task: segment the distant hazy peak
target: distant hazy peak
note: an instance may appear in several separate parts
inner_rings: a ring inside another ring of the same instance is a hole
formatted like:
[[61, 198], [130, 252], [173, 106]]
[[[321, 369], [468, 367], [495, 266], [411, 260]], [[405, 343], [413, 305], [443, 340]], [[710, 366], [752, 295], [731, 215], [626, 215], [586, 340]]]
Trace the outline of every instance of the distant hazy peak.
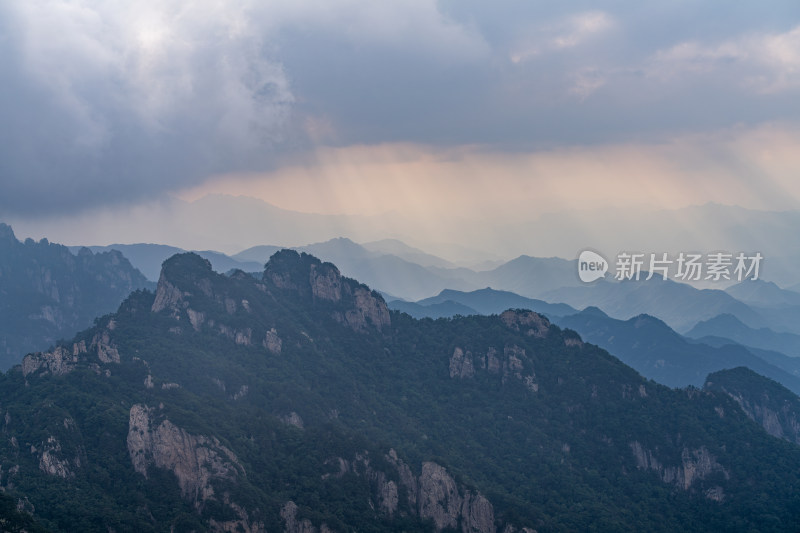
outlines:
[[4, 223], [0, 222], [0, 239], [17, 241], [16, 237], [11, 226]]

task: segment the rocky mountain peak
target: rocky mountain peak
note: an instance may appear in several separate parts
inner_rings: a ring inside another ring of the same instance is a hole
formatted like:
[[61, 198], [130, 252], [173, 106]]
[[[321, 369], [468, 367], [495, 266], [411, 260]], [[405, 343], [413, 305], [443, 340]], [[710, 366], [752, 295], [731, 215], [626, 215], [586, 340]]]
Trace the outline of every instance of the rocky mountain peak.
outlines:
[[365, 285], [342, 275], [336, 266], [305, 253], [299, 253], [293, 250], [281, 250], [273, 255], [265, 267], [263, 278], [265, 282], [270, 283], [280, 289], [297, 291], [302, 297], [310, 298], [316, 302], [328, 302], [338, 304], [341, 309], [334, 311], [334, 318], [358, 331], [366, 330], [369, 326], [373, 326], [379, 330], [390, 325], [391, 321], [388, 308], [382, 296]]
[[511, 329], [523, 332], [527, 335], [539, 338], [546, 337], [550, 329], [551, 324], [547, 318], [535, 312], [527, 310], [507, 310], [500, 315], [502, 322]]
[[179, 312], [184, 296], [190, 295], [198, 289], [207, 296], [211, 296], [211, 277], [215, 275], [209, 261], [193, 253], [185, 253], [172, 256], [163, 263], [154, 301], [152, 307], [152, 312], [159, 312], [167, 308], [172, 309], [174, 314]]

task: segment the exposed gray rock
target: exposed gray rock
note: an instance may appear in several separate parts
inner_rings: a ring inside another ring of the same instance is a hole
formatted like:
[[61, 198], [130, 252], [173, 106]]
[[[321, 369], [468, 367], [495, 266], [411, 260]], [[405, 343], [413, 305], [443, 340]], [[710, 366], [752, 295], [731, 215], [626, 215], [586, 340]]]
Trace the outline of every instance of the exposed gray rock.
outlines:
[[216, 532], [233, 533], [266, 533], [266, 529], [264, 523], [260, 522], [251, 522], [247, 512], [244, 508], [226, 498], [224, 502], [234, 513], [236, 518], [228, 521], [220, 522], [213, 519], [209, 519], [209, 525], [212, 531]]
[[409, 506], [416, 511], [417, 508], [418, 494], [418, 483], [416, 478], [413, 474], [408, 465], [400, 459], [394, 449], [390, 449], [390, 450], [386, 457], [389, 462], [394, 465], [397, 470], [400, 479], [400, 483], [406, 490]]
[[312, 293], [315, 298], [337, 302], [341, 300], [342, 296], [342, 278], [337, 268], [330, 264], [324, 263], [320, 265], [312, 265], [310, 272], [310, 281]]
[[[100, 362], [104, 363], [120, 363], [120, 353], [111, 338], [111, 332], [116, 326], [112, 319], [104, 330], [94, 335], [88, 349], [84, 340], [77, 342], [70, 347], [66, 346], [57, 346], [48, 352], [39, 352], [26, 355], [22, 362], [22, 370], [24, 377], [37, 372], [63, 375], [69, 373], [77, 366], [79, 362], [86, 359], [86, 355], [91, 351], [95, 352]], [[100, 373], [99, 366], [93, 364], [96, 371]]]
[[389, 310], [384, 300], [365, 287], [357, 287], [354, 291], [355, 308], [345, 312], [345, 323], [355, 330], [360, 331], [364, 330], [370, 325], [380, 330], [391, 325]]
[[23, 375], [27, 377], [29, 375], [40, 370], [51, 373], [54, 375], [63, 375], [73, 370], [78, 361], [78, 356], [73, 355], [74, 351], [69, 351], [63, 347], [58, 346], [49, 352], [40, 352], [26, 355], [23, 359], [22, 366]]
[[287, 415], [281, 418], [286, 424], [291, 425], [300, 429], [303, 429], [304, 425], [302, 418], [296, 412], [292, 412]]
[[112, 342], [109, 331], [113, 327], [95, 335], [90, 346], [96, 347], [98, 357], [101, 362], [106, 363], [120, 363], [120, 355], [117, 349]]
[[770, 435], [787, 440], [796, 444], [800, 444], [800, 422], [796, 411], [796, 407], [787, 402], [778, 410], [772, 407], [773, 402], [767, 394], [763, 394], [755, 400], [751, 401], [745, 398], [743, 394], [739, 393], [734, 394], [728, 393], [740, 406], [748, 417], [761, 425]]
[[171, 309], [176, 313], [180, 310], [183, 299], [183, 293], [174, 285], [170, 282], [162, 270], [158, 283], [155, 298], [151, 308], [152, 312], [157, 313], [167, 309]]
[[252, 331], [249, 327], [242, 330], [237, 330], [226, 325], [220, 323], [219, 328], [220, 333], [232, 340], [237, 344], [247, 346], [252, 345]]
[[266, 334], [265, 338], [263, 342], [264, 347], [272, 353], [277, 355], [281, 353], [282, 347], [282, 341], [280, 337], [279, 337], [275, 328], [271, 328]]
[[515, 377], [518, 379], [522, 380], [522, 375], [523, 365], [522, 360], [525, 356], [525, 350], [519, 346], [513, 345], [504, 347], [503, 378], [503, 383], [511, 376]]
[[[729, 476], [727, 471], [717, 462], [715, 457], [711, 454], [705, 446], [692, 450], [685, 448], [681, 451], [680, 461], [677, 466], [666, 466], [666, 461], [657, 459], [652, 451], [644, 447], [637, 441], [629, 443], [639, 469], [656, 471], [663, 482], [673, 484], [685, 490], [689, 490], [695, 482], [704, 479], [712, 473], [721, 472], [727, 480]], [[712, 495], [716, 497], [723, 493], [715, 491]]]
[[531, 311], [519, 311], [509, 310], [502, 313], [500, 317], [503, 323], [511, 329], [522, 332], [527, 335], [542, 338], [548, 334], [550, 327], [550, 322], [543, 316]]
[[296, 515], [299, 507], [293, 502], [288, 500], [281, 509], [281, 517], [284, 521], [285, 525], [284, 533], [333, 533], [326, 524], [322, 524], [319, 529], [314, 526], [309, 519], [298, 520]]
[[500, 360], [498, 358], [496, 348], [490, 347], [487, 352], [487, 368], [489, 372], [494, 373], [499, 373], [501, 366]]
[[472, 495], [469, 491], [464, 496], [461, 514], [462, 533], [495, 533], [494, 514], [493, 506], [485, 497], [479, 494]]
[[[74, 473], [71, 471], [68, 460], [60, 458], [62, 450], [61, 443], [53, 436], [49, 436], [47, 442], [43, 444], [39, 464], [40, 470], [50, 475], [60, 477], [64, 479], [74, 477]], [[76, 466], [80, 467], [80, 460], [78, 457]]]
[[374, 475], [377, 488], [377, 497], [380, 510], [391, 516], [398, 510], [399, 498], [398, 487], [394, 480], [386, 480], [386, 475], [382, 472], [378, 472]]
[[130, 409], [127, 443], [129, 454], [135, 470], [147, 478], [149, 465], [172, 471], [176, 477], [183, 496], [198, 506], [204, 501], [214, 497], [213, 479], [234, 479], [245, 474], [244, 470], [233, 453], [213, 437], [191, 435], [165, 419], [154, 428], [151, 419], [152, 410], [141, 404], [136, 404]]
[[205, 321], [205, 314], [188, 308], [186, 309], [190, 322], [195, 330], [199, 331]]
[[461, 348], [456, 347], [453, 354], [450, 359], [450, 378], [464, 378], [473, 377], [475, 371], [473, 361], [472, 353], [468, 351], [465, 353]]

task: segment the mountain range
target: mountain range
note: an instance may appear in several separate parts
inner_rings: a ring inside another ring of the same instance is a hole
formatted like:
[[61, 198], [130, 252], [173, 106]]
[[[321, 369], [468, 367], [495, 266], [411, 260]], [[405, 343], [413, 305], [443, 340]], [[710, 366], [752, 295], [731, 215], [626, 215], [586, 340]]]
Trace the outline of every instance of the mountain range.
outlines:
[[[444, 290], [473, 291], [489, 287], [535, 300], [566, 304], [576, 309], [597, 306], [614, 318], [627, 319], [642, 314], [656, 316], [680, 332], [687, 332], [698, 323], [729, 313], [751, 328], [769, 327], [772, 331], [800, 334], [800, 306], [796, 305], [800, 294], [760, 280], [749, 280], [724, 289], [699, 289], [687, 284], [658, 279], [620, 282], [602, 280], [586, 285], [578, 279], [576, 262], [557, 258], [540, 258], [523, 256], [482, 271], [456, 266], [445, 260], [392, 239], [358, 244], [347, 238], [337, 238], [328, 241], [296, 247], [297, 251], [309, 253], [338, 265], [346, 275], [362, 280], [386, 295], [389, 300], [405, 300], [405, 311], [422, 316], [424, 311], [414, 311], [411, 303], [435, 297]], [[237, 268], [249, 272], [259, 272], [270, 256], [283, 248], [274, 244], [253, 247], [231, 256], [211, 251], [195, 252], [210, 261], [217, 271], [224, 272]], [[185, 250], [161, 245], [136, 244], [90, 247], [93, 251], [120, 250], [151, 280], [156, 280], [162, 262], [170, 255]], [[470, 310], [459, 308], [461, 315]], [[447, 314], [447, 308], [440, 306], [442, 312]]]
[[780, 352], [795, 357], [800, 357], [800, 335], [783, 332], [776, 332], [766, 327], [757, 329], [750, 327], [743, 323], [736, 317], [730, 314], [722, 314], [705, 321], [698, 322], [685, 336], [701, 340], [707, 337], [713, 337], [725, 339], [750, 347]]
[[[697, 340], [691, 335], [681, 336], [660, 319], [644, 314], [625, 320], [613, 318], [597, 307], [589, 307], [580, 312], [565, 304], [551, 304], [539, 300], [527, 299], [511, 293], [489, 289], [467, 292], [445, 290], [436, 297], [415, 302], [389, 301], [389, 307], [418, 318], [438, 318], [474, 314], [499, 314], [504, 309], [517, 307], [531, 309], [543, 314], [560, 326], [575, 330], [586, 340], [606, 349], [646, 377], [671, 387], [701, 386], [710, 372], [742, 366], [750, 368], [781, 383], [793, 391], [800, 393], [800, 358], [788, 356], [791, 351], [763, 349], [758, 343], [747, 343], [741, 337], [752, 331], [768, 338], [785, 340], [779, 348], [788, 348], [795, 337], [790, 334], [777, 334], [768, 329], [750, 330], [730, 315], [728, 320], [713, 322], [719, 326], [715, 333], [727, 333], [731, 338], [720, 336], [702, 336]], [[743, 332], [739, 337], [733, 331]]]
[[[197, 254], [179, 254], [164, 262], [156, 292], [134, 291], [115, 313], [99, 318], [93, 327], [47, 351], [35, 353], [0, 378], [3, 411], [0, 462], [2, 488], [45, 528], [56, 531], [285, 531], [289, 533], [335, 531], [452, 531], [496, 533], [592, 530], [607, 531], [795, 531], [800, 523], [800, 447], [771, 435], [728, 389], [703, 388], [671, 389], [644, 378], [613, 356], [533, 311], [511, 310], [495, 315], [421, 321], [388, 309], [380, 294], [310, 255], [284, 250], [273, 255], [258, 278], [240, 271], [221, 276]], [[739, 387], [757, 394], [775, 386], [745, 373]]]
[[112, 251], [95, 254], [84, 248], [73, 254], [64, 246], [48, 242], [45, 238], [38, 242], [28, 239], [23, 243], [18, 240], [10, 226], [0, 223], [0, 369], [4, 370], [20, 362], [26, 353], [46, 349], [58, 339], [69, 337], [91, 325], [96, 317], [115, 310], [126, 296], [134, 290], [153, 286], [119, 251]]
[[[357, 242], [370, 242], [390, 236], [443, 257], [448, 261], [479, 270], [490, 270], [493, 266], [475, 268], [478, 263], [527, 254], [573, 258], [581, 250], [591, 247], [609, 258], [624, 250], [648, 253], [712, 250], [759, 252], [765, 257], [761, 278], [786, 286], [796, 284], [799, 242], [795, 234], [800, 221], [796, 211], [776, 212], [755, 210], [712, 203], [672, 210], [632, 209], [606, 210], [562, 210], [551, 213], [504, 213], [505, 223], [494, 219], [490, 230], [483, 218], [470, 213], [439, 218], [435, 224], [411, 215], [393, 212], [369, 216], [312, 214], [282, 209], [259, 199], [216, 194], [189, 201], [173, 199], [158, 202], [141, 209], [120, 209], [87, 217], [66, 216], [41, 222], [23, 217], [7, 221], [17, 227], [20, 234], [48, 236], [51, 240], [79, 244], [122, 242], [153, 242], [172, 243], [184, 249], [217, 250], [231, 254], [262, 243], [285, 247], [346, 236]], [[514, 287], [485, 283], [471, 288], [490, 286], [540, 298], [539, 294], [527, 294]], [[218, 220], [225, 220], [225, 231], [221, 230]]]

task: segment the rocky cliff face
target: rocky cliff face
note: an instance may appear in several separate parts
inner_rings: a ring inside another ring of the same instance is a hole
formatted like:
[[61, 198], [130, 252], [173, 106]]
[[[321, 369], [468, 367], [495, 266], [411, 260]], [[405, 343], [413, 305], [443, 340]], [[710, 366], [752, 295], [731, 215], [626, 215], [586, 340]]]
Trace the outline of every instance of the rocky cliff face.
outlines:
[[357, 331], [365, 331], [371, 327], [381, 330], [391, 325], [389, 310], [384, 300], [379, 294], [354, 280], [343, 277], [337, 268], [329, 263], [324, 263], [306, 253], [300, 254], [291, 250], [284, 250], [275, 254], [266, 266], [264, 279], [280, 289], [297, 291], [301, 294], [309, 295], [314, 300], [338, 304], [339, 309], [333, 310], [333, 316], [340, 322]]
[[790, 391], [776, 382], [755, 373], [745, 368], [741, 367], [709, 374], [704, 389], [723, 392], [735, 400], [748, 417], [763, 427], [766, 432], [773, 436], [800, 445], [800, 399]]
[[244, 469], [233, 452], [213, 437], [191, 434], [166, 419], [159, 420], [157, 410], [138, 403], [130, 409], [127, 442], [128, 453], [135, 471], [147, 478], [150, 468], [162, 468], [170, 471], [175, 475], [183, 497], [191, 502], [200, 511], [209, 500], [221, 501], [235, 518], [225, 521], [211, 521], [210, 525], [214, 531], [255, 533], [265, 531], [263, 523], [251, 520], [246, 509], [230, 499], [229, 495], [222, 490], [219, 494], [215, 489], [215, 484], [220, 481], [234, 482], [245, 477]]
[[539, 386], [533, 364], [524, 349], [514, 344], [504, 346], [502, 356], [495, 347], [490, 347], [483, 353], [473, 354], [471, 350], [466, 350], [460, 347], [456, 347], [449, 361], [449, 373], [451, 378], [466, 379], [474, 377], [477, 372], [486, 372], [499, 375], [503, 385], [512, 379], [521, 382], [532, 392], [538, 392]]
[[116, 326], [113, 319], [107, 322], [103, 330], [93, 335], [88, 347], [83, 340], [72, 343], [71, 348], [64, 346], [57, 346], [48, 352], [39, 352], [26, 355], [23, 360], [21, 366], [23, 375], [27, 376], [35, 373], [59, 375], [63, 375], [72, 371], [80, 361], [89, 361], [96, 372], [100, 372], [101, 364], [105, 366], [110, 363], [120, 364], [120, 354], [115, 343], [112, 338], [112, 333]]
[[[383, 458], [392, 467], [391, 471], [376, 470], [367, 452], [358, 453], [351, 461], [341, 458], [329, 461], [337, 470], [333, 475], [338, 477], [354, 473], [369, 480], [372, 488], [373, 506], [389, 516], [406, 513], [432, 521], [437, 531], [453, 529], [466, 533], [496, 533], [494, 507], [482, 494], [459, 485], [444, 467], [434, 462], [423, 462], [419, 476], [415, 475], [407, 465], [392, 448]], [[307, 531], [295, 529], [290, 530], [287, 523], [287, 531]], [[405, 494], [405, 498], [401, 501], [400, 494]]]
[[116, 310], [125, 297], [134, 290], [151, 287], [151, 283], [117, 251], [95, 254], [84, 248], [75, 256], [66, 247], [43, 240], [37, 243], [29, 239], [22, 243], [18, 241], [10, 227], [0, 223], [0, 371], [20, 362], [26, 353], [45, 349], [59, 338], [70, 337], [80, 330], [90, 326], [94, 318]]
[[128, 451], [135, 470], [146, 477], [150, 466], [167, 469], [174, 473], [184, 496], [198, 505], [216, 495], [211, 481], [221, 479], [232, 480], [239, 476], [244, 475], [244, 471], [233, 453], [215, 438], [211, 437], [192, 435], [165, 419], [155, 425], [151, 419], [155, 412], [144, 405], [138, 404], [131, 407], [127, 440]]
[[315, 527], [309, 519], [297, 519], [298, 507], [294, 502], [288, 500], [281, 509], [281, 517], [285, 524], [285, 533], [333, 533], [324, 522], [319, 528]]
[[[726, 480], [730, 477], [728, 471], [719, 464], [716, 459], [705, 446], [695, 449], [683, 448], [678, 461], [672, 460], [660, 460], [652, 450], [646, 448], [636, 440], [629, 444], [639, 469], [656, 471], [663, 482], [673, 484], [684, 490], [690, 490], [713, 474], [718, 473]], [[705, 497], [719, 501], [724, 500], [724, 491], [717, 484], [704, 488]]]
[[548, 319], [541, 315], [532, 311], [509, 310], [502, 313], [500, 317], [503, 323], [508, 327], [513, 330], [522, 332], [527, 335], [539, 338], [544, 338], [548, 333], [550, 329], [550, 323]]
[[[330, 316], [340, 323], [357, 332], [381, 331], [391, 325], [389, 310], [381, 296], [363, 285], [342, 276], [336, 267], [305, 255], [286, 250], [275, 255], [266, 266], [262, 283], [243, 273], [229, 278], [213, 272], [209, 262], [194, 254], [179, 254], [165, 261], [150, 312], [167, 314], [179, 323], [187, 324], [195, 331], [212, 330], [240, 345], [249, 346], [257, 343], [276, 356], [281, 353], [283, 340], [278, 334], [274, 321], [265, 321], [252, 309], [268, 307], [275, 296], [270, 291], [295, 291], [309, 298], [313, 304], [330, 310]], [[249, 300], [241, 296], [242, 290], [253, 290], [257, 296]], [[180, 334], [186, 328], [178, 324], [173, 331]], [[185, 274], [187, 270], [193, 273], [192, 277]]]

